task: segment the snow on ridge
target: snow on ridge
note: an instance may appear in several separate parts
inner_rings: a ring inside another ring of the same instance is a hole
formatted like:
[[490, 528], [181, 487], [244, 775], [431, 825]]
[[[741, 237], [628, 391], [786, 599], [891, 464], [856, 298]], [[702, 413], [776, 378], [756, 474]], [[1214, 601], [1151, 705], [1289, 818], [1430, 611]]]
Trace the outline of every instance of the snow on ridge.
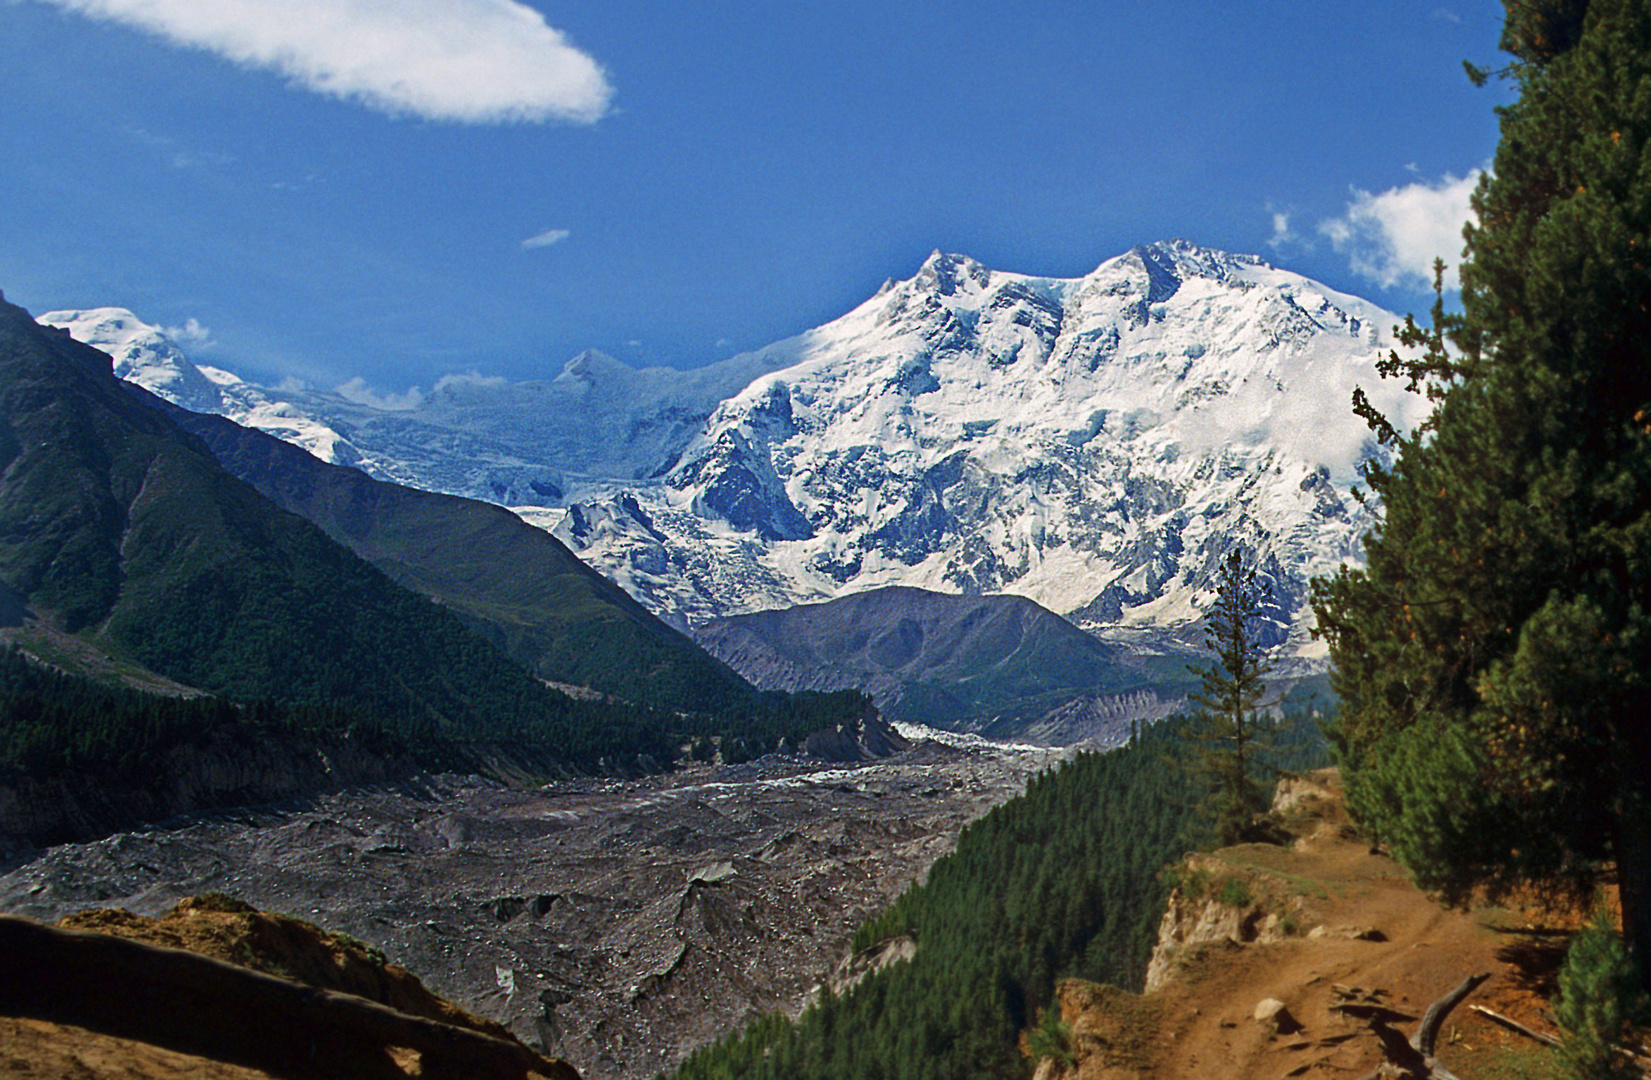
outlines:
[[1420, 403], [1374, 373], [1398, 320], [1390, 312], [1252, 257], [1173, 240], [1132, 248], [1074, 279], [995, 271], [966, 256], [939, 252], [835, 321], [696, 370], [635, 369], [593, 350], [525, 383], [463, 373], [447, 378], [395, 412], [328, 391], [255, 387], [217, 369], [195, 367], [163, 333], [114, 308], [41, 317], [130, 360], [120, 373], [187, 407], [222, 413], [385, 479], [519, 506], [658, 613], [679, 624], [899, 583], [951, 592], [1019, 592], [1099, 632], [1122, 634], [1187, 626], [1207, 601], [1212, 569], [1236, 538], [1255, 545], [1280, 591], [1279, 633], [1302, 643], [1306, 578], [1358, 560], [1371, 511], [1347, 497], [1375, 445], [1347, 403], [1356, 384], [1403, 429], [1419, 417]]
[[1391, 347], [1392, 314], [1263, 262], [1175, 241], [1136, 248], [1073, 280], [994, 272], [965, 257], [936, 252], [911, 279], [890, 284], [848, 315], [793, 339], [797, 362], [764, 375], [718, 407], [663, 483], [630, 491], [645, 517], [684, 512], [696, 521], [694, 535], [642, 536], [611, 506], [599, 538], [564, 520], [557, 534], [655, 606], [690, 621], [898, 583], [950, 591], [1020, 592], [1091, 627], [1182, 626], [1197, 619], [1220, 557], [1237, 538], [1257, 546], [1281, 593], [1280, 631], [1301, 638], [1307, 577], [1358, 559], [1370, 512], [1347, 497], [1375, 444], [1348, 404], [1357, 384], [1403, 428], [1417, 419], [1417, 400], [1376, 377], [1374, 360]]

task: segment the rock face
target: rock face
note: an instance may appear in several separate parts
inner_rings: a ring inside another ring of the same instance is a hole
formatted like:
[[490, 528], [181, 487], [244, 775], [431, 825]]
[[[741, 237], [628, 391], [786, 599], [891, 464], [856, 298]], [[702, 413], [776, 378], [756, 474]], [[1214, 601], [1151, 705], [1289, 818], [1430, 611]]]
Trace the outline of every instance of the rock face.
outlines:
[[844, 959], [832, 973], [826, 984], [834, 995], [841, 996], [869, 977], [896, 963], [908, 962], [916, 956], [918, 949], [917, 940], [908, 934], [886, 940], [861, 950]]
[[[123, 1038], [202, 1058], [190, 1072], [217, 1061], [278, 1075], [314, 1075], [319, 1067], [330, 1074], [387, 1080], [410, 1075], [439, 1080], [579, 1080], [570, 1065], [535, 1054], [500, 1026], [470, 1015], [427, 992], [418, 981], [364, 946], [289, 917], [265, 915], [224, 897], [186, 900], [159, 923], [118, 912], [84, 913], [58, 928], [0, 915], [0, 1015], [84, 1029], [59, 1039], [84, 1038], [84, 1031]], [[6, 1067], [35, 1071], [8, 1045]], [[127, 1067], [121, 1075], [143, 1075]]]
[[[1152, 993], [1170, 981], [1181, 958], [1201, 946], [1226, 943], [1277, 942], [1286, 936], [1279, 915], [1264, 908], [1243, 884], [1247, 875], [1235, 874], [1231, 865], [1209, 856], [1195, 855], [1188, 858], [1183, 883], [1171, 894], [1145, 977], [1145, 992]], [[1219, 883], [1236, 882], [1240, 886], [1223, 888]]]
[[851, 723], [840, 724], [811, 733], [804, 741], [801, 749], [808, 757], [837, 762], [857, 762], [885, 758], [911, 748], [911, 743], [885, 720], [874, 705], [868, 705], [864, 712]]
[[1136, 248], [1078, 279], [1039, 278], [990, 270], [963, 256], [935, 253], [910, 280], [894, 283], [841, 319], [744, 356], [692, 372], [634, 371], [598, 355], [576, 358], [552, 381], [510, 384], [475, 377], [443, 380], [432, 393], [384, 407], [348, 386], [333, 394], [253, 387], [213, 368], [198, 372], [218, 390], [217, 405], [156, 334], [122, 311], [51, 312], [46, 319], [125, 357], [128, 376], [195, 408], [206, 406], [383, 478], [542, 510], [528, 514], [652, 609], [679, 625], [901, 584], [952, 593], [1016, 593], [1124, 641], [1188, 629], [1197, 619], [1222, 556], [1235, 541], [1255, 549], [1279, 599], [1270, 634], [1280, 642], [1301, 632], [1306, 579], [1357, 558], [1369, 511], [1348, 496], [1374, 446], [1347, 404], [1356, 384], [1403, 429], [1420, 408], [1396, 387], [1381, 385], [1372, 365], [1391, 345], [1392, 314], [1256, 260], [1173, 241]]

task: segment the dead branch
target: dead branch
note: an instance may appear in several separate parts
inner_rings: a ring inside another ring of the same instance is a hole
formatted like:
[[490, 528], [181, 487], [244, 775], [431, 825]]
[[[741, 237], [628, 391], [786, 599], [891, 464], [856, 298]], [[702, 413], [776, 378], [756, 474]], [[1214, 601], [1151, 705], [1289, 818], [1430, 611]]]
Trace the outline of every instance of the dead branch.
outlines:
[[1555, 1036], [1537, 1031], [1481, 1005], [1469, 1005], [1470, 1010], [1477, 1012], [1498, 1024], [1513, 1031], [1550, 1046], [1556, 1046], [1560, 1044], [1560, 1039]]
[[1415, 1034], [1408, 1041], [1381, 1015], [1372, 1015], [1368, 1021], [1371, 1030], [1382, 1044], [1383, 1063], [1361, 1080], [1460, 1080], [1432, 1055], [1437, 1037], [1445, 1019], [1456, 1006], [1490, 977], [1489, 972], [1470, 976], [1449, 993], [1428, 1007]]

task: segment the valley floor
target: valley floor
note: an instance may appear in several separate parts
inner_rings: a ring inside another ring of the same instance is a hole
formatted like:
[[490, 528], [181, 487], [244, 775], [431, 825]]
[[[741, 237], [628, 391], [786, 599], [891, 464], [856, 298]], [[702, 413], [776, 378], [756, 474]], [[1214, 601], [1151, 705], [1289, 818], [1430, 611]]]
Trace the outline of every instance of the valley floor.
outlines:
[[575, 1064], [586, 1078], [651, 1078], [698, 1046], [768, 1010], [794, 1011], [843, 956], [853, 931], [953, 846], [961, 826], [1020, 791], [1028, 774], [1055, 762], [1058, 752], [927, 743], [887, 761], [847, 767], [774, 759], [733, 767], [705, 766], [635, 781], [585, 780], [523, 790], [457, 778], [324, 797], [307, 804], [222, 815], [40, 852], [14, 862], [0, 878], [0, 911], [49, 921], [86, 908], [114, 907], [154, 916], [185, 896], [216, 890], [372, 942], [439, 993]]

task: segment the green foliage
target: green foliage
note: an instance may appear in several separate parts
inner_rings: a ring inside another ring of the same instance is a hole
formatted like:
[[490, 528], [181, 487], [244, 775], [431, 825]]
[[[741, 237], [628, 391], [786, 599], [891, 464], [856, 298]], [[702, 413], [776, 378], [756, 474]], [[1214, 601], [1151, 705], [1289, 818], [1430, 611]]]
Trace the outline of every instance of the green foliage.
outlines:
[[1264, 679], [1271, 667], [1255, 625], [1272, 598], [1270, 586], [1235, 546], [1222, 566], [1215, 601], [1204, 619], [1206, 646], [1214, 655], [1214, 663], [1194, 672], [1200, 676], [1201, 689], [1190, 698], [1199, 708], [1194, 714], [1194, 738], [1202, 745], [1195, 767], [1213, 788], [1209, 802], [1220, 844], [1239, 843], [1255, 816], [1266, 811], [1268, 793], [1259, 776], [1275, 725], [1258, 711], [1267, 688]]
[[1651, 258], [1651, 9], [1628, 0], [1549, 0], [1509, 5], [1504, 37], [1520, 98], [1500, 110], [1502, 136], [1495, 163], [1473, 198], [1478, 223], [1467, 228], [1460, 315], [1436, 307], [1433, 329], [1405, 328], [1421, 359], [1391, 363], [1437, 404], [1425, 429], [1395, 441], [1395, 461], [1367, 475], [1385, 510], [1380, 530], [1367, 539], [1368, 567], [1315, 583], [1314, 606], [1331, 650], [1342, 709], [1334, 734], [1352, 812], [1429, 886], [1454, 901], [1530, 883], [1587, 897], [1610, 862], [1616, 863], [1637, 968], [1651, 967], [1651, 723], [1651, 328]]
[[1039, 1010], [1037, 1023], [1028, 1031], [1027, 1048], [1032, 1061], [1036, 1062], [1047, 1058], [1055, 1060], [1068, 1067], [1074, 1066], [1075, 1062], [1072, 1050], [1071, 1025], [1062, 1019], [1059, 1007], [1053, 1005]]
[[827, 995], [793, 1026], [776, 1027], [769, 1021], [692, 1056], [677, 1074], [683, 1080], [718, 1078], [980, 1078], [1018, 1078], [1025, 1074], [1016, 1039], [1040, 1014], [1049, 1022], [1056, 979], [1067, 975], [1139, 987], [1171, 882], [1160, 871], [1185, 851], [1199, 826], [1196, 801], [1184, 771], [1163, 766], [1164, 755], [1181, 753], [1185, 723], [1166, 720], [1124, 750], [1083, 755], [1031, 781], [1025, 793], [965, 828], [955, 851], [935, 864], [925, 883], [913, 887], [855, 936], [856, 949], [905, 933], [919, 942], [915, 959], [887, 968], [840, 997]]
[[1575, 935], [1559, 977], [1559, 997], [1554, 1014], [1564, 1036], [1558, 1055], [1564, 1080], [1628, 1080], [1642, 1075], [1638, 1068], [1615, 1051], [1624, 1044], [1633, 1023], [1646, 1017], [1646, 1001], [1626, 951], [1604, 904], [1597, 904], [1592, 921]]
[[474, 631], [541, 678], [588, 687], [632, 701], [672, 710], [711, 712], [734, 706], [756, 694], [750, 685], [583, 563], [556, 539], [501, 507], [373, 480], [356, 469], [323, 463], [303, 450], [220, 417], [195, 414], [161, 404], [167, 416], [204, 441], [220, 465], [278, 505], [310, 521], [409, 590], [437, 600]]
[[41, 781], [67, 772], [99, 776], [141, 787], [161, 772], [168, 754], [184, 746], [206, 747], [219, 737], [250, 745], [275, 742], [298, 746], [329, 745], [348, 740], [385, 759], [408, 761], [429, 770], [463, 770], [476, 767], [478, 752], [498, 748], [531, 751], [588, 771], [628, 771], [669, 768], [682, 744], [720, 740], [771, 752], [784, 741], [796, 742], [807, 733], [860, 715], [870, 703], [858, 692], [764, 696], [744, 712], [722, 717], [660, 713], [621, 703], [577, 701], [548, 691], [519, 704], [514, 711], [440, 727], [418, 717], [373, 710], [370, 703], [356, 707], [264, 700], [240, 704], [224, 698], [179, 698], [102, 685], [36, 665], [15, 647], [0, 652], [0, 775], [22, 773]]
[[1224, 879], [1218, 893], [1218, 898], [1222, 904], [1235, 908], [1246, 908], [1253, 902], [1253, 897], [1246, 882], [1240, 877], [1229, 877]]

